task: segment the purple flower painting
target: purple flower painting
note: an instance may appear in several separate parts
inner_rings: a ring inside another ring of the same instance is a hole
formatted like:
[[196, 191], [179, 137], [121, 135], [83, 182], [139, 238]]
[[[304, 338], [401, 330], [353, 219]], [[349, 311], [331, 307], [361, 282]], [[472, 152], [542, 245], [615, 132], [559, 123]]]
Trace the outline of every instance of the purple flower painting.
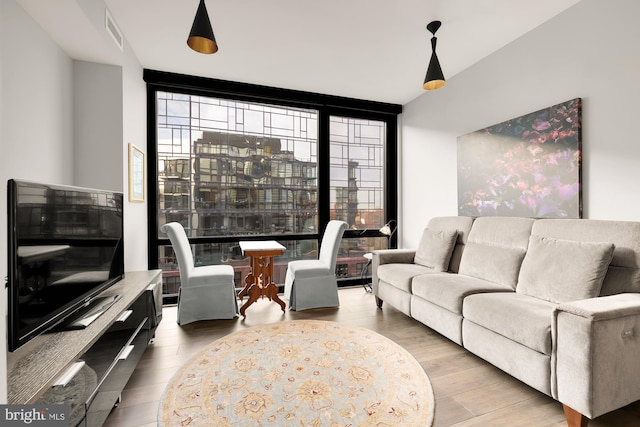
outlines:
[[581, 193], [581, 98], [572, 100], [458, 137], [458, 215], [479, 216], [516, 216], [540, 218], [580, 218], [582, 214]]

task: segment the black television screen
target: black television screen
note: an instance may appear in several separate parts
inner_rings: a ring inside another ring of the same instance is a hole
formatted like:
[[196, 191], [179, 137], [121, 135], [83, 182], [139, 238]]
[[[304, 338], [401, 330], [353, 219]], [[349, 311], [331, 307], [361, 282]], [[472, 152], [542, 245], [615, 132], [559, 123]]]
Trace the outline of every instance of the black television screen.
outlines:
[[8, 180], [8, 286], [9, 290], [8, 313], [8, 350], [13, 351], [38, 335], [52, 328], [90, 304], [96, 296], [124, 276], [123, 239], [123, 194], [118, 192], [59, 185], [51, 185], [18, 180]]

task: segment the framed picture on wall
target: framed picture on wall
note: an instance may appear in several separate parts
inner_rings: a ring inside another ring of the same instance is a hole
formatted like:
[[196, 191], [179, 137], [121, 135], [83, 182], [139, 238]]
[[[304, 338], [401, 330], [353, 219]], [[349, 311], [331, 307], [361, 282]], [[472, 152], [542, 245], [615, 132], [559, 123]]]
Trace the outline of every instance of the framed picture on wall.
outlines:
[[581, 179], [581, 155], [582, 145], [581, 122], [581, 98], [571, 100], [458, 137], [457, 143], [458, 157], [458, 215], [477, 216], [515, 216], [539, 218], [582, 218]]
[[129, 185], [129, 202], [144, 202], [145, 167], [143, 151], [130, 142], [128, 145], [129, 151], [128, 155], [129, 159], [128, 177]]

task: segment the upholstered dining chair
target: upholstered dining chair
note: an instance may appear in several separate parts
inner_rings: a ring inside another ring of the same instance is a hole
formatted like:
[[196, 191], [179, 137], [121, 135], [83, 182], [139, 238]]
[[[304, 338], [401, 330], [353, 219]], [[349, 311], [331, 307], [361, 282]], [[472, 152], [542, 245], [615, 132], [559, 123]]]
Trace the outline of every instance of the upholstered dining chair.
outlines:
[[195, 266], [190, 244], [183, 226], [175, 221], [161, 227], [161, 231], [167, 234], [170, 240], [177, 258], [180, 275], [181, 285], [178, 298], [178, 309], [177, 324], [182, 325], [200, 320], [217, 319], [231, 319], [238, 316], [238, 304], [235, 290], [233, 266], [225, 265], [217, 265]]
[[290, 309], [298, 311], [312, 308], [325, 307], [335, 307], [339, 306], [337, 283], [335, 271], [338, 251], [344, 231], [349, 226], [345, 221], [333, 220], [328, 223], [323, 236], [319, 253], [319, 260], [297, 260], [289, 262], [285, 279], [285, 298], [289, 300]]

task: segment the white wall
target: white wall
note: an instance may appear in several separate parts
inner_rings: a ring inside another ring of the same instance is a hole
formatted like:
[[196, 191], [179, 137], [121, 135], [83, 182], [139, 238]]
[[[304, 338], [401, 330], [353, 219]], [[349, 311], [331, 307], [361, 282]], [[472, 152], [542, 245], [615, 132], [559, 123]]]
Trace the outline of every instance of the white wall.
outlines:
[[[15, 0], [1, 0], [0, 5], [0, 125], [0, 279], [7, 275], [6, 181], [12, 177], [50, 183], [70, 184], [125, 191], [125, 271], [147, 269], [146, 222], [146, 204], [127, 202], [127, 142], [133, 142], [144, 150], [146, 138], [146, 87], [142, 77], [142, 68], [126, 41], [124, 51], [118, 55], [118, 63], [111, 65], [73, 61], [23, 9]], [[6, 403], [6, 316], [7, 296], [3, 286], [0, 295], [0, 377], [0, 403]], [[109, 40], [104, 30], [104, 3], [95, 1], [79, 0], [78, 2], [100, 36]]]
[[[637, 18], [640, 14], [640, 2], [636, 0], [617, 0], [615, 4], [598, 0], [584, 0], [475, 65], [448, 80], [446, 88], [433, 92], [427, 92], [404, 107], [402, 131], [403, 136], [400, 168], [403, 185], [401, 207], [402, 247], [416, 247], [423, 229], [429, 218], [442, 215], [457, 215], [456, 139], [460, 135], [565, 101], [579, 97], [583, 99], [583, 217], [598, 219], [640, 220], [640, 200], [637, 189], [640, 178], [640, 144], [637, 139], [640, 110], [640, 50], [637, 46], [640, 34]], [[446, 56], [446, 52], [439, 52], [440, 57]]]
[[142, 79], [142, 69], [135, 59], [130, 66], [115, 66], [74, 60], [74, 111], [75, 151], [74, 184], [80, 186], [123, 191], [125, 195], [124, 209], [125, 223], [125, 271], [147, 270], [147, 218], [146, 203], [128, 202], [128, 141], [145, 151], [146, 142], [146, 87]]
[[76, 160], [74, 166], [74, 185], [118, 191], [123, 191], [123, 159], [122, 146], [123, 124], [122, 70], [120, 66], [100, 64], [82, 61], [73, 61], [74, 89], [74, 152]]
[[[123, 73], [122, 77], [123, 91], [123, 175], [124, 191], [128, 195], [128, 143], [132, 143], [146, 154], [147, 124], [146, 85], [143, 80], [143, 69], [127, 43], [125, 43], [125, 52], [123, 60]], [[147, 231], [147, 196], [145, 195], [145, 203], [128, 202], [128, 196], [125, 196], [125, 271], [147, 270], [148, 266]]]
[[[116, 66], [76, 61], [74, 79], [76, 86], [76, 111], [75, 126], [76, 130], [82, 129], [81, 137], [79, 132], [76, 137], [76, 175], [77, 185], [96, 184], [90, 186], [125, 191], [124, 215], [125, 219], [125, 271], [147, 270], [147, 203], [128, 202], [128, 142], [132, 143], [146, 152], [146, 86], [143, 80], [143, 69], [125, 37], [121, 52], [104, 29], [105, 13], [105, 3], [98, 0], [76, 0], [83, 14], [96, 31], [96, 38], [102, 43], [101, 47], [109, 50]], [[102, 99], [105, 103], [95, 102]]]
[[[17, 178], [63, 184], [71, 184], [73, 179], [73, 152], [72, 61], [29, 17], [16, 2], [3, 0], [1, 13], [0, 32], [2, 75], [1, 119], [3, 124], [0, 135], [0, 213], [0, 279], [7, 275], [6, 181], [11, 178]], [[0, 329], [3, 337], [0, 341], [0, 378], [6, 378], [6, 316], [7, 296], [3, 285], [0, 297]], [[6, 381], [2, 380], [0, 384], [0, 402], [6, 402]]]

